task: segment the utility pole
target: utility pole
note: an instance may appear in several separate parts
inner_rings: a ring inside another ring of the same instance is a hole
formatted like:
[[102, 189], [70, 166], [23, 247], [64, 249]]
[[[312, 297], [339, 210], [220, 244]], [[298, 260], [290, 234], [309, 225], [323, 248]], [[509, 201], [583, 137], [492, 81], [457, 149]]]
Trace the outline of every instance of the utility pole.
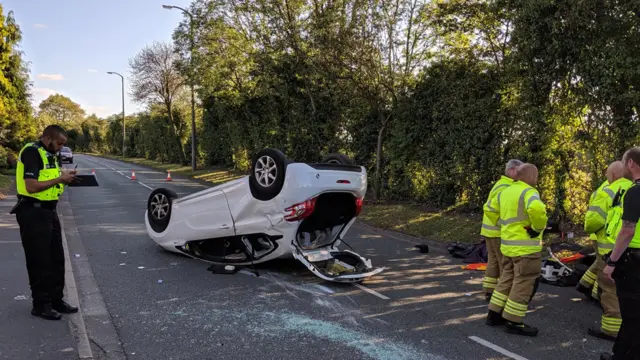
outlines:
[[189, 16], [190, 22], [189, 21], [190, 33], [190, 62], [189, 79], [191, 95], [191, 155], [192, 171], [196, 171], [196, 136], [195, 113], [195, 105], [194, 82], [194, 72], [193, 57], [195, 45], [193, 21], [193, 15], [188, 11], [180, 7], [169, 5], [162, 5], [163, 8], [168, 9], [178, 9], [182, 11]]
[[126, 153], [125, 150], [126, 139], [125, 118], [125, 105], [124, 84], [124, 77], [120, 74], [116, 72], [106, 72], [109, 74], [117, 75], [121, 77], [122, 83], [122, 118], [123, 132], [122, 153], [123, 158], [124, 158]]

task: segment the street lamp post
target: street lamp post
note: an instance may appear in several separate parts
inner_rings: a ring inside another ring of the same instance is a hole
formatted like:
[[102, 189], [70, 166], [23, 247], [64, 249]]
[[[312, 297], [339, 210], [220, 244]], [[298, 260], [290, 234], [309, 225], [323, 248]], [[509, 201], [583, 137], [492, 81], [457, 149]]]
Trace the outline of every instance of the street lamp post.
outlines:
[[125, 109], [124, 88], [124, 77], [120, 74], [116, 72], [107, 72], [108, 74], [117, 75], [121, 77], [122, 83], [122, 113], [123, 133], [122, 151], [123, 159], [125, 156], [126, 131], [125, 128]]
[[191, 96], [191, 139], [192, 171], [196, 171], [196, 137], [195, 114], [195, 106], [194, 83], [194, 69], [193, 65], [194, 41], [193, 16], [190, 12], [180, 7], [169, 5], [162, 5], [163, 8], [168, 9], [177, 9], [182, 11], [189, 16], [190, 20], [189, 24], [190, 30], [190, 66], [189, 77]]

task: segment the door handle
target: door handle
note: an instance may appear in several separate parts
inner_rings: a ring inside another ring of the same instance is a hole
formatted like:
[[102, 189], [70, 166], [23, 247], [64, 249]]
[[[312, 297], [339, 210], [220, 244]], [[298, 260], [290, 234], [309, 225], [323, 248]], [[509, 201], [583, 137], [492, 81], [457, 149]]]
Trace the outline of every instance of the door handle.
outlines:
[[229, 226], [227, 224], [223, 224], [222, 226], [221, 224], [221, 229], [229, 229]]

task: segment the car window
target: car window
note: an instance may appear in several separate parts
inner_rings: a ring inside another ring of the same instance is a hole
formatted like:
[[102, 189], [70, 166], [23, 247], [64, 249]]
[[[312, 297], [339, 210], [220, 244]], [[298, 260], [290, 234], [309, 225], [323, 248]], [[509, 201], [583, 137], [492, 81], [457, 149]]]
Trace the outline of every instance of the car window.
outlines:
[[68, 147], [64, 147], [60, 150], [63, 152], [71, 152], [71, 149]]

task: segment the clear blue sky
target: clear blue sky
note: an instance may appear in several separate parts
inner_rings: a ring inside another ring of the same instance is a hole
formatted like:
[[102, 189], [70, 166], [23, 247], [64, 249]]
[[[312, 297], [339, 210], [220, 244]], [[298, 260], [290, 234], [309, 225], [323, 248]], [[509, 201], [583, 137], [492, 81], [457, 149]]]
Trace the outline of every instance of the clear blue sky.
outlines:
[[128, 92], [129, 60], [146, 45], [156, 41], [171, 41], [172, 32], [183, 18], [183, 13], [178, 9], [167, 10], [162, 8], [162, 4], [188, 7], [190, 0], [1, 0], [5, 14], [12, 10], [23, 34], [22, 49], [25, 54], [25, 60], [29, 61], [35, 106], [50, 94], [57, 93], [67, 96], [82, 106], [88, 114], [95, 113], [100, 117], [122, 112], [121, 81], [117, 75], [108, 75], [106, 71], [115, 71], [125, 76], [125, 112], [129, 114], [142, 109], [142, 105], [131, 102]]

